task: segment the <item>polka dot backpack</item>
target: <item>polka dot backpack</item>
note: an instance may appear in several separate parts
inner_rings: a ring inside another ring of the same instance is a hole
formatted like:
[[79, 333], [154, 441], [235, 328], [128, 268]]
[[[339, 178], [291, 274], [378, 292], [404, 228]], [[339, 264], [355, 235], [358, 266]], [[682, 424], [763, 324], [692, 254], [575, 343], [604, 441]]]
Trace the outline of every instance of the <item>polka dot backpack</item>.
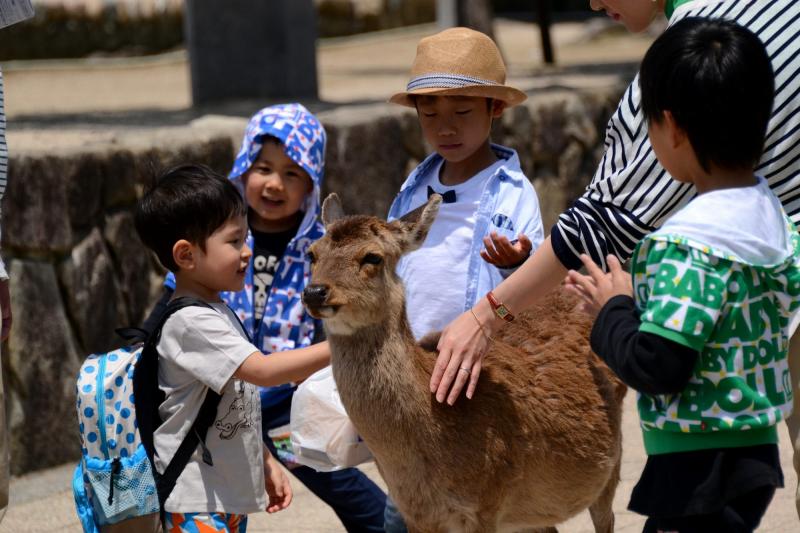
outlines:
[[209, 306], [204, 302], [190, 298], [178, 298], [168, 305], [152, 334], [131, 327], [118, 332], [137, 344], [101, 354], [91, 354], [80, 368], [77, 383], [77, 407], [82, 456], [73, 477], [73, 490], [77, 510], [85, 533], [99, 533], [100, 527], [159, 512], [180, 474], [199, 444], [202, 448], [204, 461], [211, 463], [204, 442], [206, 432], [214, 416], [220, 396], [210, 390], [194, 425], [181, 446], [185, 451], [180, 458], [177, 452], [162, 476], [158, 475], [152, 465], [153, 449], [153, 433], [160, 423], [157, 409], [165, 397], [158, 387], [157, 375], [158, 355], [155, 348], [163, 325], [171, 314], [184, 307], [192, 305]]

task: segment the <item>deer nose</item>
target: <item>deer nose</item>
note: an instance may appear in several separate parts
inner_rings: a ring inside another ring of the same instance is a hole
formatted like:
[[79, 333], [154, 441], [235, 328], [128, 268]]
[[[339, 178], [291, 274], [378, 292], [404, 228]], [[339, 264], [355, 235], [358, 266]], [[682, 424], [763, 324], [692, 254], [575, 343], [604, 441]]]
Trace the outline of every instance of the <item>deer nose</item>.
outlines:
[[327, 286], [319, 284], [313, 284], [306, 287], [303, 292], [303, 300], [305, 304], [314, 307], [318, 307], [323, 306], [328, 295], [328, 290]]

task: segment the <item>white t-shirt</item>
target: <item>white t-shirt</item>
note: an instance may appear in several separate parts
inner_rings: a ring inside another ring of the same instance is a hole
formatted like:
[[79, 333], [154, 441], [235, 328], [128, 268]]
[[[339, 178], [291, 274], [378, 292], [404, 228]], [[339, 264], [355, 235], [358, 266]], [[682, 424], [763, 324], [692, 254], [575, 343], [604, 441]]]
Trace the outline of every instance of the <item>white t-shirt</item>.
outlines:
[[456, 201], [452, 203], [441, 203], [437, 215], [421, 248], [404, 256], [398, 264], [397, 273], [405, 284], [407, 312], [414, 337], [418, 339], [432, 331], [439, 331], [464, 311], [468, 269], [479, 202], [487, 181], [505, 161], [500, 159], [465, 182], [454, 186], [446, 186], [441, 183], [439, 176], [442, 164], [437, 164], [421, 181], [412, 198], [409, 212], [427, 202], [429, 185], [437, 194], [455, 190]]
[[214, 309], [192, 306], [177, 311], [165, 322], [157, 348], [159, 355], [159, 386], [167, 396], [158, 410], [164, 423], [155, 431], [156, 468], [162, 473], [196, 418], [209, 387], [222, 395], [215, 419], [207, 433], [206, 444], [212, 456], [213, 466], [203, 463], [200, 445], [179, 477], [173, 491], [165, 504], [165, 509], [170, 512], [218, 512], [244, 514], [265, 510], [266, 502], [262, 447], [260, 400], [257, 387], [232, 377], [244, 360], [258, 349], [248, 341], [235, 316], [224, 303], [211, 303]]

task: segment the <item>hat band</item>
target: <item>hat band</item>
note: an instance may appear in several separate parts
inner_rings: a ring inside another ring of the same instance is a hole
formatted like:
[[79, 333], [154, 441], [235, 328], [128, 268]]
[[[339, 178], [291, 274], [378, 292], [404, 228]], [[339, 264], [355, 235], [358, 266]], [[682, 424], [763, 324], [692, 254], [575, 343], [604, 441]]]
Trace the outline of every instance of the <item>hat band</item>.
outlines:
[[478, 78], [467, 76], [442, 73], [433, 73], [418, 77], [411, 80], [407, 86], [407, 91], [430, 88], [457, 88], [474, 85], [486, 85], [495, 86], [500, 85], [495, 82]]

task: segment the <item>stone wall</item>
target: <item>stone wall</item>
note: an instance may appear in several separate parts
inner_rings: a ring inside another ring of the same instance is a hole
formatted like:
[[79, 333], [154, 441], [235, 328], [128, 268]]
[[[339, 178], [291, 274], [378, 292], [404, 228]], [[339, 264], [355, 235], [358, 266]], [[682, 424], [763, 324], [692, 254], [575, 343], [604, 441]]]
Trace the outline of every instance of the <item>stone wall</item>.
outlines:
[[[12, 146], [8, 186], [3, 203], [3, 252], [12, 277], [13, 327], [3, 358], [12, 446], [12, 470], [17, 474], [73, 460], [78, 456], [74, 388], [76, 373], [85, 355], [118, 346], [114, 328], [140, 323], [159, 293], [163, 272], [143, 247], [133, 228], [132, 209], [146, 182], [159, 169], [183, 161], [203, 162], [222, 172], [228, 171], [246, 123], [246, 118], [205, 117], [183, 126], [115, 134], [112, 139], [40, 151], [38, 142], [24, 143], [25, 135], [18, 135]], [[584, 91], [544, 91], [533, 95], [525, 104], [508, 111], [495, 125], [493, 140], [518, 149], [524, 169], [539, 192], [546, 227], [550, 227], [557, 215], [585, 186], [600, 155], [604, 125], [621, 91], [621, 87]], [[318, 113], [329, 134], [325, 192], [338, 191], [347, 212], [383, 215], [407, 174], [427, 153], [414, 111], [381, 104], [343, 107]]]

